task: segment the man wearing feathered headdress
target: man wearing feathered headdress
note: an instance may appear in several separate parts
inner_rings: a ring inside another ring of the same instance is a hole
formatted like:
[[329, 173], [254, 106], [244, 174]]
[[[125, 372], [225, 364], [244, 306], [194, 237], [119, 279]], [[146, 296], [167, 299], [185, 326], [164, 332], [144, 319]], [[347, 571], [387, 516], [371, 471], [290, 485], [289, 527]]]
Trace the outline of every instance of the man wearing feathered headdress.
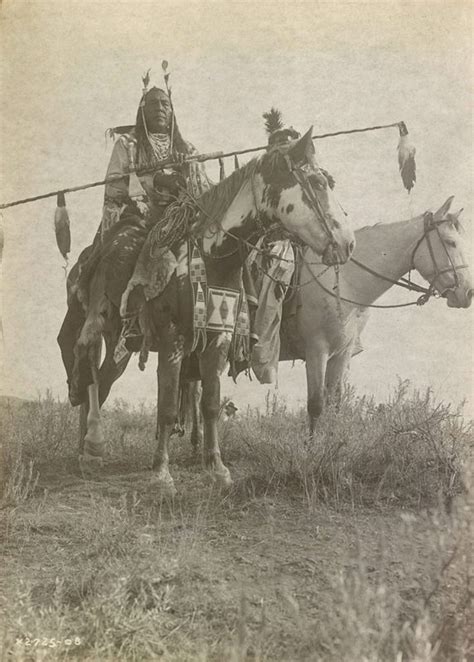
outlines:
[[[110, 255], [111, 242], [117, 242], [119, 232], [124, 246], [127, 227], [134, 241], [127, 247], [126, 255], [115, 255], [113, 268], [117, 275], [116, 286], [117, 293], [125, 288], [124, 277], [130, 278], [141, 247], [150, 229], [163, 215], [168, 205], [179, 196], [181, 188], [185, 188], [197, 198], [211, 186], [203, 165], [197, 162], [185, 163], [184, 159], [198, 152], [191, 143], [184, 140], [178, 127], [169, 94], [155, 86], [148, 90], [146, 84], [138, 108], [135, 125], [115, 127], [107, 132], [112, 136], [117, 136], [107, 170], [106, 178], [122, 176], [122, 178], [106, 183], [102, 219], [92, 246], [86, 249], [79, 259], [79, 277], [77, 290], [80, 300], [87, 305], [89, 283], [99, 261], [104, 255]], [[158, 163], [166, 158], [182, 164], [153, 172], [149, 172]], [[126, 259], [126, 265], [122, 265], [120, 258]]]
[[[144, 170], [152, 168], [160, 161], [172, 158], [178, 162], [197, 152], [191, 144], [183, 139], [178, 127], [169, 95], [163, 90], [156, 87], [149, 89], [145, 88], [138, 108], [135, 126], [117, 127], [109, 131], [110, 135], [120, 134], [115, 143], [107, 171], [106, 178], [125, 175], [132, 170]], [[210, 187], [203, 165], [195, 163], [183, 165], [179, 167], [171, 168], [153, 173], [136, 174], [132, 173], [122, 179], [108, 183], [105, 188], [104, 210], [101, 228], [102, 236], [119, 219], [124, 206], [132, 200], [137, 204], [141, 213], [145, 213], [152, 208], [156, 213], [178, 194], [178, 184], [188, 187], [194, 196], [198, 196]]]
[[[138, 108], [135, 125], [117, 127], [108, 133], [116, 138], [107, 171], [107, 177], [123, 176], [106, 184], [101, 223], [92, 244], [82, 252], [68, 279], [68, 311], [58, 338], [68, 377], [71, 403], [76, 404], [81, 399], [78, 381], [78, 343], [97, 341], [101, 333], [100, 314], [91, 318], [92, 302], [107, 299], [120, 308], [122, 296], [144, 251], [143, 247], [152, 227], [163, 218], [170, 203], [178, 198], [184, 188], [197, 198], [211, 186], [203, 165], [197, 162], [186, 163], [185, 158], [197, 153], [194, 147], [183, 138], [179, 130], [169, 94], [155, 87], [147, 89], [148, 75], [143, 80], [145, 86]], [[169, 278], [176, 264], [173, 254], [165, 246], [158, 257], [162, 267], [156, 266], [154, 275], [161, 275], [162, 284]], [[179, 165], [153, 172], [154, 165], [168, 158]], [[141, 304], [138, 295], [134, 312]], [[144, 264], [144, 271], [150, 268], [150, 264]], [[91, 381], [87, 375], [83, 379]]]
[[[283, 318], [283, 308], [286, 292], [289, 286], [295, 270], [295, 255], [289, 239], [273, 241], [268, 247], [273, 258], [268, 264], [264, 264], [262, 255], [255, 251], [251, 253], [248, 259], [248, 265], [254, 278], [254, 284], [258, 294], [258, 306], [255, 314], [253, 331], [258, 338], [257, 342], [253, 345], [251, 356], [251, 368], [261, 383], [274, 383], [277, 379], [279, 358], [280, 354], [280, 328]], [[287, 127], [283, 123], [281, 113], [277, 109], [273, 108], [263, 115], [268, 138], [267, 150], [271, 151], [300, 138], [300, 133], [291, 126]], [[334, 187], [334, 180], [327, 172], [323, 171], [328, 180], [329, 186]]]
[[[259, 299], [253, 322], [253, 332], [258, 339], [252, 348], [250, 362], [252, 369], [260, 383], [274, 383], [277, 379], [280, 348], [280, 327], [282, 319], [285, 294], [294, 272], [294, 253], [289, 239], [272, 241], [266, 248], [274, 258], [269, 261], [257, 250], [251, 251], [247, 263]], [[272, 108], [270, 112], [263, 114], [268, 140], [267, 151], [271, 151], [300, 138], [300, 134], [292, 127], [284, 127], [280, 111]], [[258, 243], [256, 248], [264, 248]]]

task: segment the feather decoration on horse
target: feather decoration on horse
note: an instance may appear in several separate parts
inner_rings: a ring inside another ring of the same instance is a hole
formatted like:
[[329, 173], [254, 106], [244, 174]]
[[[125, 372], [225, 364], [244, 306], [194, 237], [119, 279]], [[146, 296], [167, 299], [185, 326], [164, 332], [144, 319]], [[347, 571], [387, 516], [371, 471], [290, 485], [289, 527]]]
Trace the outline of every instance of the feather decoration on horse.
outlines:
[[272, 107], [269, 112], [263, 113], [263, 117], [265, 121], [265, 127], [268, 134], [270, 135], [275, 132], [280, 130], [284, 127], [282, 119], [282, 115], [280, 111]]
[[415, 157], [416, 149], [409, 141], [407, 128], [404, 122], [400, 122], [398, 126], [399, 128], [400, 138], [398, 146], [398, 160], [400, 173], [404, 186], [409, 194], [416, 181], [416, 166]]
[[55, 232], [57, 245], [64, 259], [67, 261], [68, 257], [67, 256], [71, 249], [71, 245], [70, 222], [66, 205], [64, 192], [60, 192], [57, 196], [57, 206], [54, 218]]

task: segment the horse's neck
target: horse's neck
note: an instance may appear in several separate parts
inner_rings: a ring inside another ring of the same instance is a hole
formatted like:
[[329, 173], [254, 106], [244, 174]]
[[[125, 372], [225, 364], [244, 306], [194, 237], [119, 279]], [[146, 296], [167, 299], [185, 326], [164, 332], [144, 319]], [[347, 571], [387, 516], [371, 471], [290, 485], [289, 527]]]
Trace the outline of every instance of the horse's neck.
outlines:
[[[235, 242], [232, 236], [237, 236], [242, 239], [247, 240], [255, 231], [255, 223], [256, 217], [255, 202], [252, 188], [252, 184], [249, 179], [242, 186], [235, 196], [219, 222], [213, 223], [204, 234], [203, 241], [204, 252], [227, 253], [229, 241], [235, 246]], [[230, 233], [231, 237], [226, 233]]]
[[[356, 231], [356, 248], [354, 254], [355, 259], [372, 270], [389, 279], [396, 281], [408, 272], [411, 266], [412, 256], [415, 247], [423, 232], [423, 216], [408, 220], [384, 225], [379, 225]], [[391, 283], [375, 276], [364, 270], [353, 262], [349, 262], [341, 268], [341, 278], [340, 287], [341, 295], [347, 298], [366, 303], [373, 303], [388, 290], [392, 287]]]
[[222, 228], [226, 231], [233, 231], [245, 232], [245, 226], [250, 224], [243, 222], [252, 217], [256, 217], [255, 199], [253, 193], [251, 180], [249, 178], [242, 186], [225, 213], [221, 223]]

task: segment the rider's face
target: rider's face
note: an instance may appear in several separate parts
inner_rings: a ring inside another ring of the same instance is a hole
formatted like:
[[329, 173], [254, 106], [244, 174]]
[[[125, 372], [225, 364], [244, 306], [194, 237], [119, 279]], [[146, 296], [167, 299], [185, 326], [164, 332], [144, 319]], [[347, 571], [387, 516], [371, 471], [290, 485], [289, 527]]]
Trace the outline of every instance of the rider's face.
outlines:
[[144, 111], [147, 128], [148, 131], [152, 133], [166, 133], [169, 128], [172, 114], [170, 102], [168, 96], [161, 92], [152, 91], [147, 96], [145, 103]]

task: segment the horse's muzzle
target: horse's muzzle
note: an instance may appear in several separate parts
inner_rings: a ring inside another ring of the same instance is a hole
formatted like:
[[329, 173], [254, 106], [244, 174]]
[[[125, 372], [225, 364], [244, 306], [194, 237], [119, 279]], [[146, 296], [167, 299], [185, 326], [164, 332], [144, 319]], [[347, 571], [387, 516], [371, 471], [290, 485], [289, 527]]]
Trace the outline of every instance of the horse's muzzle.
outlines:
[[327, 266], [332, 266], [338, 264], [345, 264], [350, 258], [355, 247], [355, 241], [352, 240], [345, 243], [342, 248], [339, 244], [330, 243], [325, 250], [322, 256], [323, 263]]
[[463, 288], [456, 288], [448, 291], [444, 295], [447, 300], [448, 307], [457, 308], [469, 308], [472, 302], [473, 292], [472, 288], [467, 290]]

